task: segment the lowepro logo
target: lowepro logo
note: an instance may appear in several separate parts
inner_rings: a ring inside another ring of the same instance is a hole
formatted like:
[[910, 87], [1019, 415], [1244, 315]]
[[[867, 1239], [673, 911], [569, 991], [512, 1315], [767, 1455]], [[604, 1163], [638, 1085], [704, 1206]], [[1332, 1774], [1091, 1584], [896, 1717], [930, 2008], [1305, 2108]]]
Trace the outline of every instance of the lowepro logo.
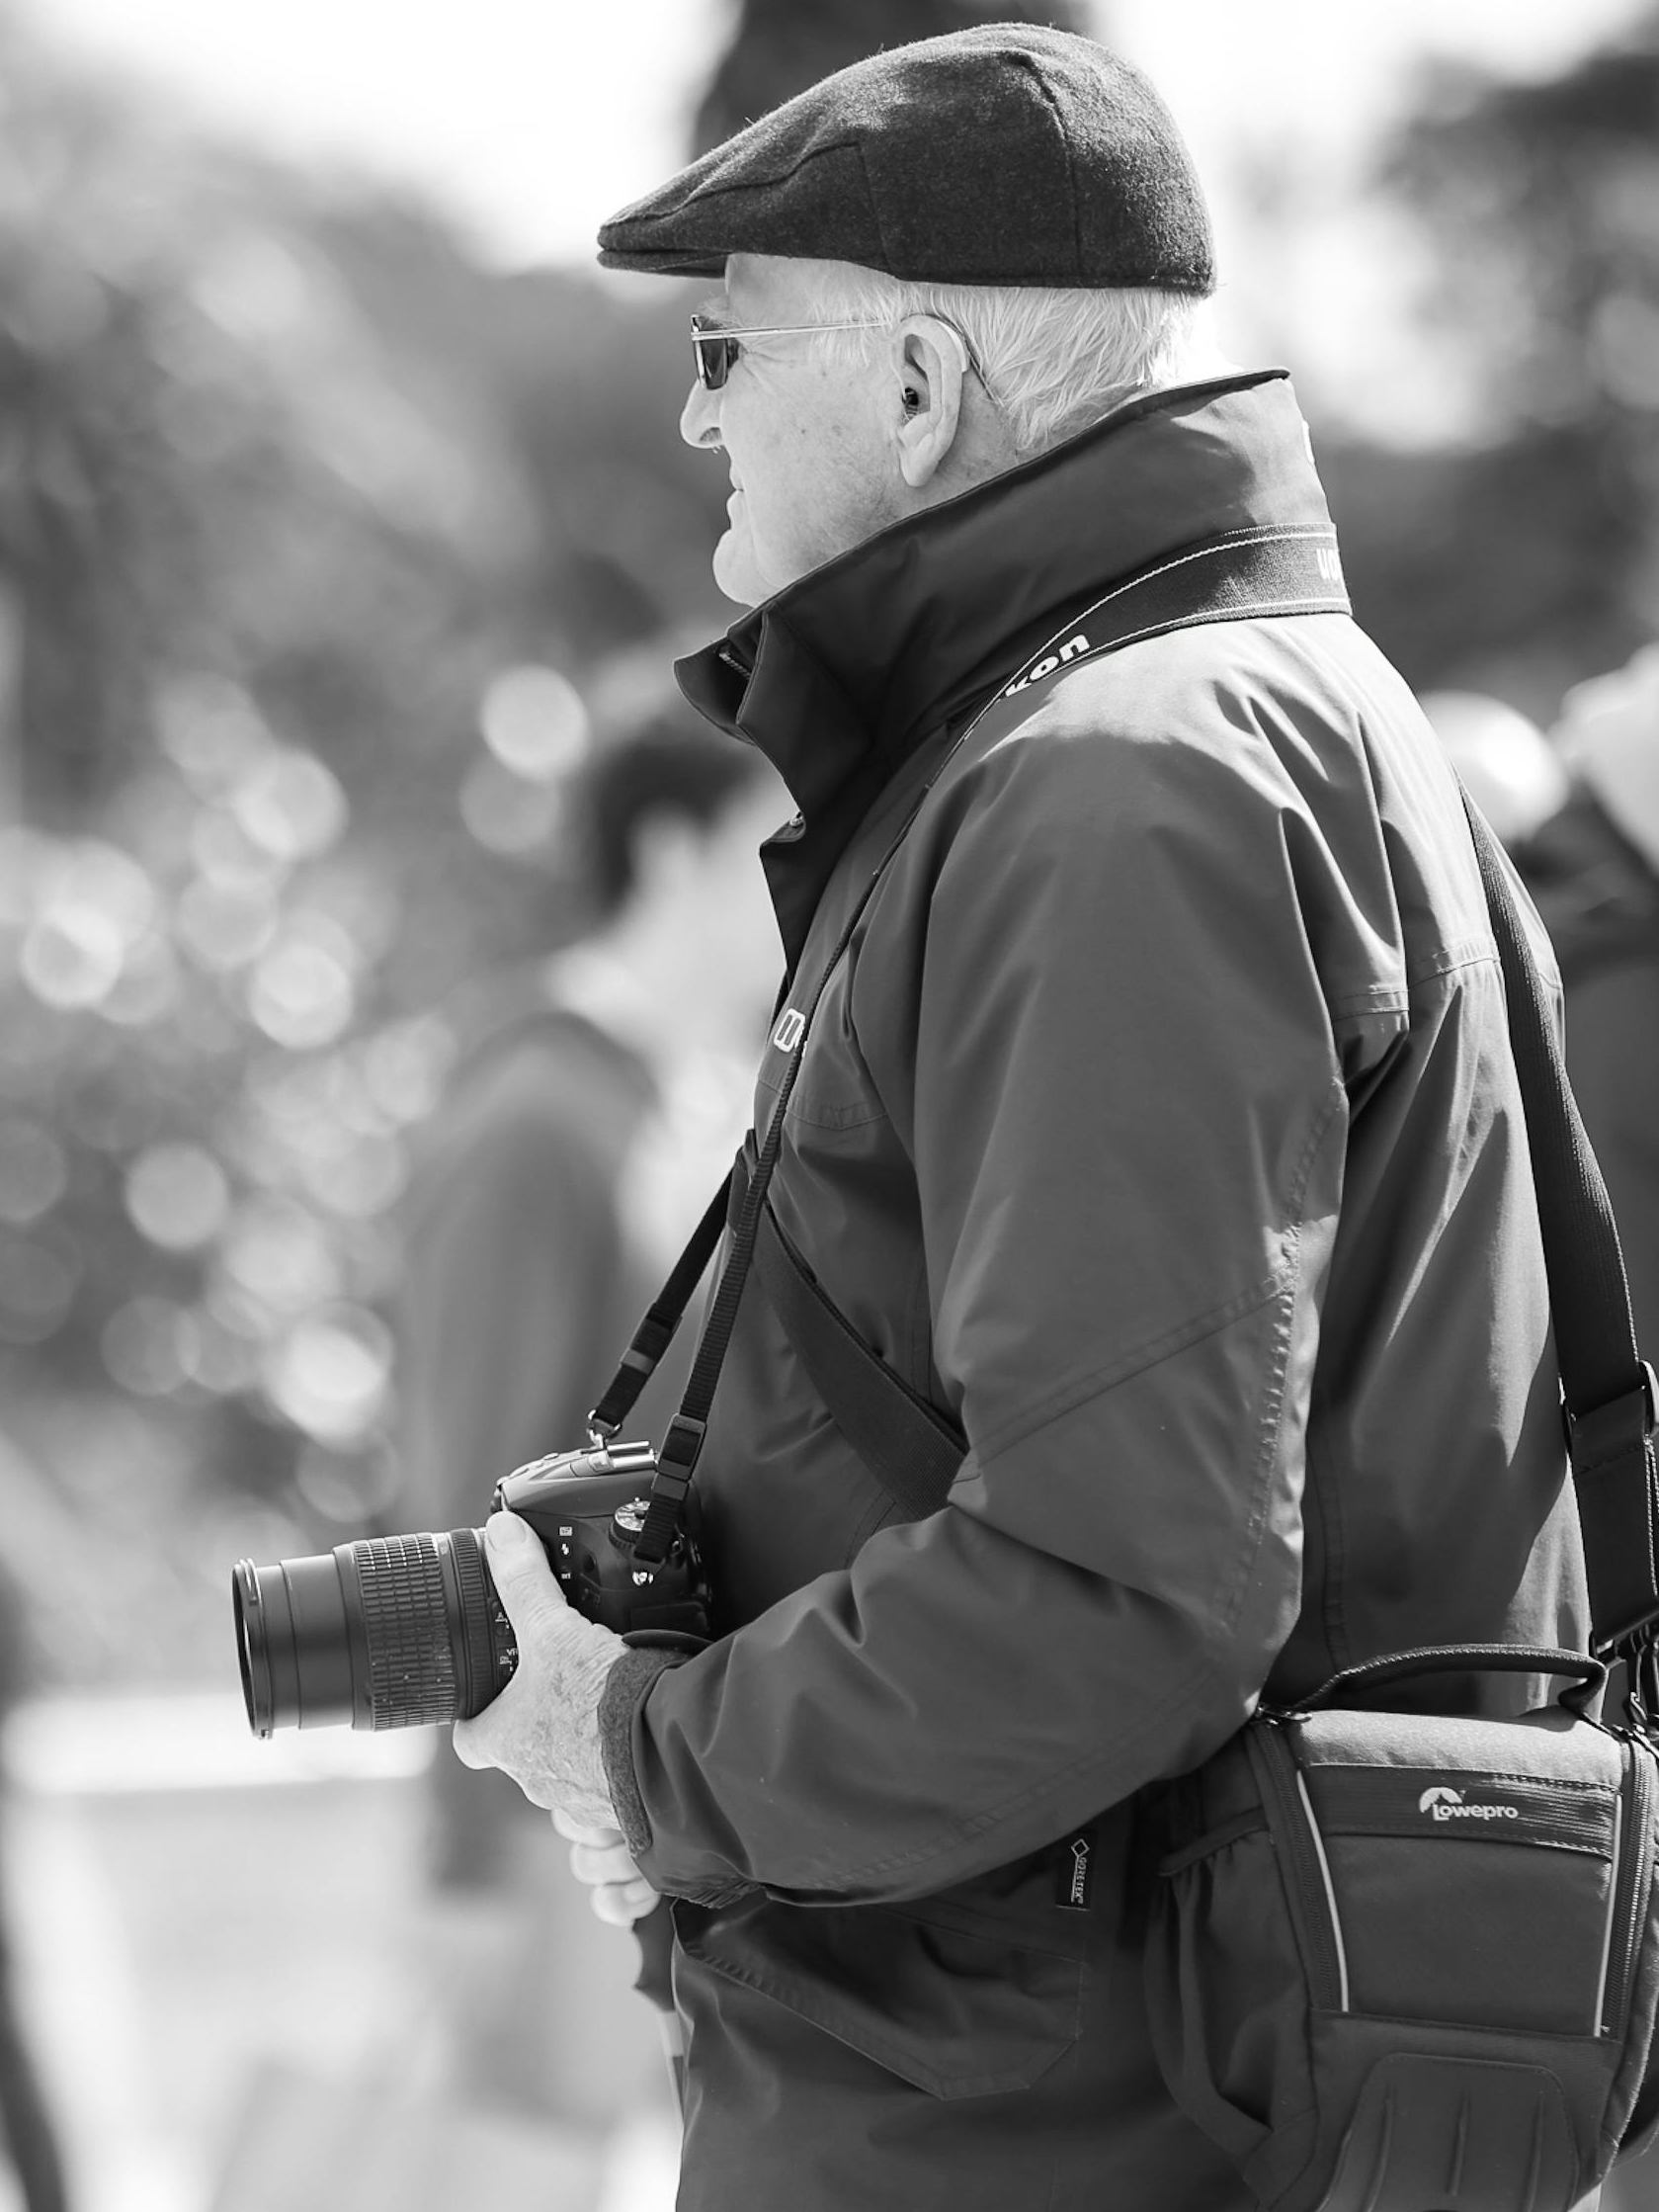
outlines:
[[1503, 1819], [1515, 1820], [1520, 1818], [1519, 1809], [1513, 1805], [1499, 1804], [1468, 1804], [1463, 1801], [1460, 1792], [1448, 1786], [1438, 1785], [1430, 1788], [1422, 1794], [1418, 1802], [1419, 1811], [1427, 1814], [1438, 1823], [1452, 1820], [1468, 1820], [1487, 1821]]

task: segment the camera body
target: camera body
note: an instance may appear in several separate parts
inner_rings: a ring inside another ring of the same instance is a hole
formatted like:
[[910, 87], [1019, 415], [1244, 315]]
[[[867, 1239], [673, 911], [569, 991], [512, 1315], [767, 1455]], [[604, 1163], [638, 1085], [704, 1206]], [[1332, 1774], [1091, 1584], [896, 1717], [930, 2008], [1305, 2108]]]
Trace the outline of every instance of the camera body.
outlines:
[[[265, 1738], [279, 1728], [344, 1725], [373, 1730], [470, 1719], [499, 1693], [519, 1663], [514, 1632], [491, 1579], [480, 1529], [358, 1539], [324, 1555], [260, 1567], [245, 1559], [233, 1571], [232, 1593], [244, 1698], [252, 1730]], [[635, 1551], [658, 1462], [650, 1444], [636, 1441], [556, 1454], [516, 1470], [497, 1485], [492, 1503], [520, 1514], [536, 1531], [570, 1606], [633, 1644], [695, 1652], [708, 1638], [709, 1588], [694, 1542], [683, 1530], [654, 1568], [639, 1564]]]
[[517, 1512], [537, 1531], [569, 1605], [588, 1618], [639, 1643], [707, 1638], [709, 1590], [697, 1550], [683, 1531], [654, 1570], [640, 1567], [633, 1549], [642, 1528], [657, 1461], [648, 1442], [600, 1445], [553, 1455], [519, 1468], [496, 1484], [492, 1506]]

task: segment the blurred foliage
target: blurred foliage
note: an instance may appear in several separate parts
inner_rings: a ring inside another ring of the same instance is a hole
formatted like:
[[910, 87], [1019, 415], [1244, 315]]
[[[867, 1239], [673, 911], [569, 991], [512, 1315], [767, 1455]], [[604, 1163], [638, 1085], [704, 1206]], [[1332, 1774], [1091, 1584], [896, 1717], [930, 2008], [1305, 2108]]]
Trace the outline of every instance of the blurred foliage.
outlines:
[[807, 7], [798, 0], [741, 0], [736, 28], [699, 105], [694, 128], [694, 147], [701, 153], [825, 76], [882, 48], [998, 22], [1034, 23], [1103, 36], [1098, 21], [1085, 25], [1081, 8], [1066, 0], [1047, 6], [1027, 4], [1027, 0], [815, 0]]
[[0, 1453], [0, 1545], [40, 1600], [54, 1666], [74, 1676], [176, 1671], [226, 1642], [225, 1570], [237, 1551], [306, 1551], [373, 1522], [389, 1493], [396, 1391], [388, 1318], [410, 1136], [437, 1096], [453, 1047], [453, 1008], [474, 978], [570, 934], [582, 892], [557, 838], [561, 779], [639, 678], [630, 650], [675, 621], [722, 622], [705, 565], [720, 484], [674, 434], [685, 379], [678, 288], [652, 287], [648, 303], [582, 276], [493, 277], [422, 211], [326, 199], [296, 178], [178, 132], [140, 103], [83, 84], [8, 28], [0, 32], [0, 1364], [9, 1447]]
[[1485, 687], [1547, 721], [1572, 680], [1619, 664], [1659, 628], [1659, 10], [1554, 81], [1502, 83], [1444, 66], [1425, 82], [1415, 112], [1389, 151], [1380, 182], [1417, 217], [1433, 246], [1431, 291], [1423, 303], [1425, 337], [1476, 393], [1483, 434], [1457, 451], [1386, 454], [1321, 440], [1321, 464], [1344, 534], [1351, 586], [1364, 618], [1415, 684]]
[[[725, 478], [675, 435], [686, 380], [682, 288], [569, 273], [488, 274], [426, 210], [333, 191], [179, 130], [146, 103], [85, 83], [0, 20], [0, 1550], [36, 1600], [50, 1667], [62, 1678], [158, 1678], [229, 1666], [226, 1566], [242, 1550], [268, 1560], [394, 1519], [396, 1209], [421, 1122], [442, 1088], [468, 989], [578, 926], [582, 890], [558, 832], [565, 772], [661, 675], [667, 632], [708, 635], [727, 619], [706, 572]], [[1389, 185], [1419, 210], [1445, 258], [1435, 325], [1482, 383], [1488, 434], [1469, 450], [1399, 454], [1320, 441], [1361, 612], [1415, 682], [1481, 684], [1546, 715], [1569, 679], [1618, 662], [1652, 626], [1659, 286], [1659, 30], [1545, 86], [1440, 79], [1394, 151]], [[945, 0], [899, 8], [746, 0], [698, 123], [704, 140], [862, 51], [990, 13]]]

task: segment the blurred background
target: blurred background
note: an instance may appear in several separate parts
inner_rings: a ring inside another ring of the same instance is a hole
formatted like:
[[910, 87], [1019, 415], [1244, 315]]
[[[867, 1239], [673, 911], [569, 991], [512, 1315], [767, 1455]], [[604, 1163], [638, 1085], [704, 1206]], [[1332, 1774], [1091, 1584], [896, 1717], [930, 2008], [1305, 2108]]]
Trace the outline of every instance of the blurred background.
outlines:
[[[242, 1720], [227, 1605], [228, 1569], [410, 1525], [400, 1489], [398, 1320], [407, 1181], [482, 984], [584, 931], [588, 896], [566, 815], [572, 779], [660, 694], [666, 662], [730, 619], [707, 577], [725, 473], [680, 446], [686, 288], [593, 269], [596, 224], [742, 121], [875, 45], [1016, 12], [1092, 31], [1152, 71], [1187, 131], [1215, 207], [1228, 350], [1294, 368], [1363, 621], [1421, 692], [1482, 700], [1549, 739], [1575, 687], [1622, 668], [1659, 631], [1659, 9], [1625, 0], [1404, 0], [1344, 10], [1297, 0], [1114, 0], [1025, 11], [939, 0], [297, 0], [272, 11], [196, 0], [0, 0], [0, 1553], [12, 1695], [3, 1873], [19, 2001], [81, 2212], [220, 2212], [332, 2202], [251, 2146], [342, 2126], [434, 2077], [408, 2032], [424, 1953], [428, 1733], [252, 1744]], [[568, 2154], [527, 2202], [662, 2212], [673, 2195], [666, 2096], [649, 2048], [620, 2058], [624, 2093], [545, 2118]], [[563, 2000], [632, 1975], [629, 1939], [605, 1931]]]

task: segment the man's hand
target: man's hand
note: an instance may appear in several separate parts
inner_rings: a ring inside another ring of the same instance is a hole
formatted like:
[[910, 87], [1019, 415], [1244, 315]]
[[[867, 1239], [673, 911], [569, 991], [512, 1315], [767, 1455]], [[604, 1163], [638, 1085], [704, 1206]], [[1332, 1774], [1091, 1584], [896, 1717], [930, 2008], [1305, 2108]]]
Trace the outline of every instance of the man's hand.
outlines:
[[627, 1927], [650, 1912], [658, 1902], [659, 1893], [641, 1876], [628, 1851], [623, 1834], [613, 1827], [591, 1828], [556, 1808], [551, 1816], [555, 1829], [572, 1844], [570, 1863], [574, 1876], [590, 1888], [590, 1905], [599, 1918], [611, 1924]]
[[584, 1829], [616, 1831], [617, 1825], [600, 1749], [598, 1710], [610, 1669], [624, 1648], [621, 1638], [570, 1609], [533, 1530], [521, 1517], [505, 1511], [492, 1514], [485, 1528], [487, 1564], [502, 1604], [514, 1629], [519, 1655], [516, 1671], [495, 1700], [474, 1718], [455, 1724], [456, 1754], [470, 1767], [496, 1766], [509, 1773], [532, 1802], [549, 1811], [563, 1811]]

